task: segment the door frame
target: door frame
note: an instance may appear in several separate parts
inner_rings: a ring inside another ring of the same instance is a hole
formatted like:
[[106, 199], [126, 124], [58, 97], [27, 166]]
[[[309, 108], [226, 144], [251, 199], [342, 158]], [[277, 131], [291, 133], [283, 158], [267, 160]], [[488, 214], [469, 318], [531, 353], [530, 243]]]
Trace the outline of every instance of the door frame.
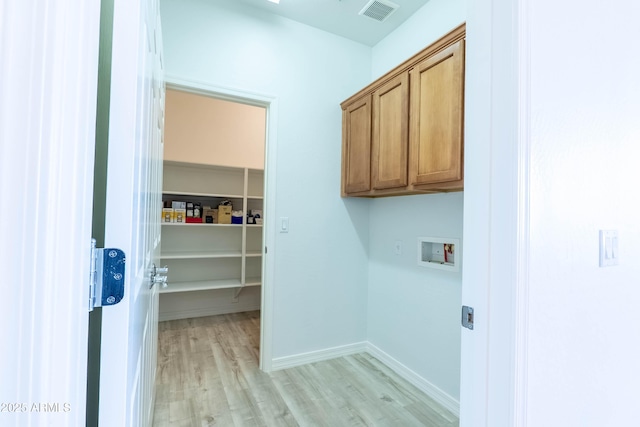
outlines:
[[[267, 219], [263, 225], [262, 281], [261, 290], [260, 356], [260, 369], [266, 372], [272, 371], [273, 304], [274, 294], [273, 286], [275, 274], [274, 270], [275, 264], [273, 255], [276, 249], [276, 211], [275, 207], [276, 193], [277, 125], [278, 98], [274, 96], [213, 85], [205, 82], [181, 78], [170, 74], [165, 74], [166, 88], [210, 97], [222, 100], [266, 108], [265, 149], [265, 163], [264, 214]], [[267, 255], [265, 250], [267, 246], [271, 251], [271, 255]]]
[[465, 155], [475, 160], [465, 163], [465, 195], [464, 206], [465, 252], [463, 270], [462, 304], [475, 306], [473, 331], [463, 329], [461, 353], [460, 427], [488, 427], [496, 425], [527, 426], [528, 353], [529, 331], [528, 315], [529, 307], [530, 186], [531, 138], [530, 132], [531, 114], [530, 48], [531, 38], [529, 16], [531, 0], [480, 0], [470, 5], [467, 18], [467, 75], [465, 99]]

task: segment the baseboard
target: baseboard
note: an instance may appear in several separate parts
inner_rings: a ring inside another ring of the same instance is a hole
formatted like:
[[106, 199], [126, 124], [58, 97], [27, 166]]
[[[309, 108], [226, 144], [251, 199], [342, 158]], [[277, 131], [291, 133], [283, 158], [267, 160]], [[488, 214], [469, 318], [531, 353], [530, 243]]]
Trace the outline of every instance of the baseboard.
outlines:
[[304, 353], [278, 358], [272, 359], [272, 370], [275, 371], [349, 355], [366, 352], [377, 359], [388, 367], [401, 377], [433, 399], [455, 415], [459, 417], [460, 409], [460, 405], [459, 401], [448, 394], [379, 348], [367, 341], [357, 343]]
[[368, 341], [366, 351], [371, 355], [383, 363], [404, 379], [416, 387], [454, 414], [459, 417], [460, 409], [460, 402], [397, 360], [376, 346]]
[[339, 357], [365, 352], [367, 349], [367, 342], [360, 342], [351, 344], [315, 351], [278, 358], [274, 358], [272, 361], [272, 370], [275, 371], [321, 361], [333, 359]]
[[217, 315], [244, 312], [249, 311], [260, 310], [261, 306], [259, 300], [257, 303], [245, 304], [231, 304], [223, 306], [198, 309], [185, 310], [179, 311], [159, 312], [158, 317], [158, 321], [163, 321], [174, 320]]

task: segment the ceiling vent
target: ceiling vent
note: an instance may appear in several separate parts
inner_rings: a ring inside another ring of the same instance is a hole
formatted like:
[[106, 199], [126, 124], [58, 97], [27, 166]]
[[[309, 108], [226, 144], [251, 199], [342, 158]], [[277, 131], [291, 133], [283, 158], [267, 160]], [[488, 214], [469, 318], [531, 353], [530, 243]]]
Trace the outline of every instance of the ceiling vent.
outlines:
[[377, 21], [382, 22], [388, 18], [399, 6], [396, 4], [386, 0], [372, 0], [367, 3], [359, 13], [359, 15], [363, 15], [376, 20]]

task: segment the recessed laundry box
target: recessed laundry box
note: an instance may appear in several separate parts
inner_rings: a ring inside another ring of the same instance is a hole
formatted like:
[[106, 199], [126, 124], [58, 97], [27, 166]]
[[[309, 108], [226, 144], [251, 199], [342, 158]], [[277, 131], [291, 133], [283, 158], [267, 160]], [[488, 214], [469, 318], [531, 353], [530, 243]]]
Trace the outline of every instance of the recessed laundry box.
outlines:
[[428, 267], [444, 270], [456, 272], [460, 271], [461, 250], [460, 239], [454, 238], [426, 237], [418, 237], [418, 265]]

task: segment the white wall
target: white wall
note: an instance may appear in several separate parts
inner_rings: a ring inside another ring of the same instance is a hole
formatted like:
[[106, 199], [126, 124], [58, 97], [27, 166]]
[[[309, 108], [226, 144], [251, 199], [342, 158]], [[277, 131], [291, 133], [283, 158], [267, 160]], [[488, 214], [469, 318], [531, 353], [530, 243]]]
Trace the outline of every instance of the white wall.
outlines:
[[[461, 274], [418, 266], [417, 237], [446, 237], [462, 239], [463, 194], [458, 192], [425, 196], [407, 196], [372, 200], [370, 216], [370, 248], [368, 314], [368, 338], [371, 343], [452, 397], [457, 400], [459, 391], [460, 347], [460, 308]], [[395, 241], [402, 241], [402, 255], [395, 255]]]
[[374, 46], [372, 60], [372, 79], [374, 80], [383, 75], [391, 69], [408, 59], [465, 21], [467, 4], [467, 0], [430, 0], [427, 4], [417, 11], [398, 28]]
[[366, 201], [340, 199], [341, 113], [339, 103], [368, 83], [371, 60], [370, 48], [276, 16], [262, 13], [231, 1], [177, 0], [162, 0], [161, 7], [167, 75], [245, 91], [267, 94], [278, 98], [277, 215], [290, 217], [290, 233], [278, 235], [275, 257], [274, 308], [274, 324], [273, 357], [277, 358], [362, 341], [366, 338], [367, 259], [368, 243], [368, 211]]
[[[605, 4], [594, 0], [583, 1], [579, 7], [546, 0], [531, 2], [531, 250], [529, 322], [528, 426], [614, 426], [638, 424], [638, 398], [637, 383], [640, 378], [640, 329], [635, 308], [640, 305], [640, 168], [640, 58], [637, 43], [640, 38], [640, 6], [634, 2], [614, 1]], [[598, 229], [618, 229], [620, 236], [620, 266], [598, 268]]]
[[[454, 400], [459, 400], [461, 273], [452, 273], [417, 266], [417, 237], [450, 237], [462, 239], [463, 193], [450, 193], [375, 199], [371, 201], [369, 242], [370, 248], [368, 309], [368, 338], [371, 343], [447, 394]], [[373, 48], [372, 73], [376, 78], [410, 57], [465, 21], [466, 2], [462, 0], [431, 0], [400, 27]], [[394, 254], [394, 244], [398, 239], [403, 242], [403, 253], [399, 256]]]

